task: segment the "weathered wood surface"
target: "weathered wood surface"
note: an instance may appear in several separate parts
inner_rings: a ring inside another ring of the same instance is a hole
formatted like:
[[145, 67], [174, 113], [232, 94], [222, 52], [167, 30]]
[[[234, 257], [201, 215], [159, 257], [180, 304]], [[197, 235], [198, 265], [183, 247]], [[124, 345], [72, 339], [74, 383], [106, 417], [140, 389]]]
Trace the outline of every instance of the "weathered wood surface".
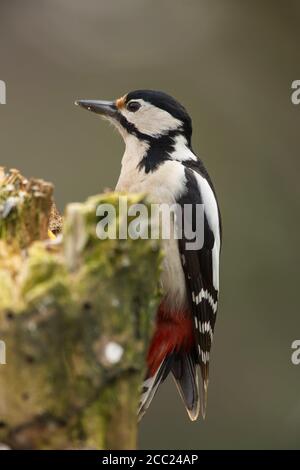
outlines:
[[[43, 449], [88, 448], [101, 449], [132, 449], [136, 447], [137, 435], [137, 419], [136, 414], [140, 385], [144, 372], [144, 361], [158, 298], [157, 283], [161, 255], [157, 242], [149, 240], [98, 240], [96, 233], [96, 207], [101, 203], [110, 203], [118, 207], [118, 194], [110, 193], [92, 197], [82, 204], [70, 204], [65, 211], [63, 233], [57, 240], [49, 241], [47, 232], [49, 225], [57, 234], [61, 229], [61, 218], [52, 205], [53, 186], [40, 180], [26, 180], [15, 169], [6, 174], [1, 169], [0, 174], [0, 340], [6, 344], [6, 365], [0, 365], [0, 441], [12, 448]], [[141, 202], [144, 197], [131, 195], [128, 202]]]

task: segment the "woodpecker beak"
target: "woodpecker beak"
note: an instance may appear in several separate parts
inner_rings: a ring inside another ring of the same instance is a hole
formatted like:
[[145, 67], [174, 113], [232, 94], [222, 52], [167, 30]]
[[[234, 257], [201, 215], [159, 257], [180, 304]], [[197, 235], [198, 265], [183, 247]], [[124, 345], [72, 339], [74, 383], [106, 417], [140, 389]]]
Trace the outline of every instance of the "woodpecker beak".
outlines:
[[100, 115], [110, 117], [114, 117], [117, 113], [117, 107], [114, 101], [109, 101], [87, 100], [77, 100], [76, 102], [75, 100], [75, 105], [80, 106], [88, 110]]

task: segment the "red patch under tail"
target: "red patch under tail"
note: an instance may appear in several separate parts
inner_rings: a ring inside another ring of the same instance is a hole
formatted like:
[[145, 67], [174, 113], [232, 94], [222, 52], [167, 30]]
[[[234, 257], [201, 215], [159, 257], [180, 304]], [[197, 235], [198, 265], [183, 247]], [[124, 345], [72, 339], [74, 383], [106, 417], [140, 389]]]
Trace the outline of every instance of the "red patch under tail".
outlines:
[[192, 350], [194, 343], [193, 325], [191, 315], [188, 310], [176, 311], [170, 309], [163, 303], [161, 303], [157, 312], [156, 325], [155, 331], [150, 346], [148, 353], [147, 360], [148, 369], [151, 376], [155, 374], [162, 362], [168, 354], [179, 351], [188, 352]]

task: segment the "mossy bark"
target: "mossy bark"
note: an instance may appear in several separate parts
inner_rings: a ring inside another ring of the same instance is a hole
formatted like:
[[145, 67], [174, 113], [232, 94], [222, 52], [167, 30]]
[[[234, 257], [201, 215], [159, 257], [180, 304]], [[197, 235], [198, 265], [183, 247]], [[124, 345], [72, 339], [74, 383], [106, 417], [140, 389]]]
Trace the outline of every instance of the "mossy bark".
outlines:
[[[29, 182], [14, 172], [0, 178], [0, 335], [6, 346], [6, 365], [0, 365], [0, 441], [13, 448], [48, 449], [84, 448], [105, 449], [132, 449], [136, 447], [137, 431], [137, 409], [140, 386], [144, 372], [144, 362], [158, 298], [157, 283], [161, 256], [158, 243], [150, 240], [121, 240], [115, 239], [99, 240], [96, 234], [96, 209], [99, 204], [108, 203], [116, 207], [116, 223], [119, 223], [118, 194], [112, 193], [92, 197], [82, 204], [70, 204], [65, 211], [63, 234], [54, 241], [47, 240], [47, 231], [53, 211], [52, 186], [39, 180]], [[128, 204], [144, 202], [144, 196], [130, 195]], [[59, 217], [55, 211], [56, 223]]]

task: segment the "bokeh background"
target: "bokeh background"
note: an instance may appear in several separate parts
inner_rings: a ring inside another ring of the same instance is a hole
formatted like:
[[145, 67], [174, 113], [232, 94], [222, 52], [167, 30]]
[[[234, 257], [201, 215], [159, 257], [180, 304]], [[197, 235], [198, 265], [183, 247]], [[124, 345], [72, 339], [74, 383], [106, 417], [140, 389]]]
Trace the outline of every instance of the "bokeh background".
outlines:
[[213, 352], [207, 417], [205, 422], [189, 423], [172, 381], [167, 381], [161, 388], [141, 425], [139, 446], [150, 449], [300, 448], [300, 367], [291, 363], [291, 342], [300, 338], [299, 287], [299, 212], [300, 108], [291, 103], [291, 82], [300, 78], [300, 1], [237, 0], [0, 0], [0, 78], [7, 82], [7, 105], [0, 107], [0, 163], [9, 167], [18, 167], [25, 175], [42, 177], [54, 182], [57, 203], [61, 209], [70, 201], [79, 201], [108, 187], [114, 187], [119, 173], [123, 144], [115, 131], [95, 116], [73, 106], [75, 98], [111, 99], [137, 88], [161, 89], [172, 94], [185, 104], [193, 117], [194, 129], [193, 147], [203, 158], [216, 185], [223, 216], [224, 230], [221, 283], [221, 301]]

